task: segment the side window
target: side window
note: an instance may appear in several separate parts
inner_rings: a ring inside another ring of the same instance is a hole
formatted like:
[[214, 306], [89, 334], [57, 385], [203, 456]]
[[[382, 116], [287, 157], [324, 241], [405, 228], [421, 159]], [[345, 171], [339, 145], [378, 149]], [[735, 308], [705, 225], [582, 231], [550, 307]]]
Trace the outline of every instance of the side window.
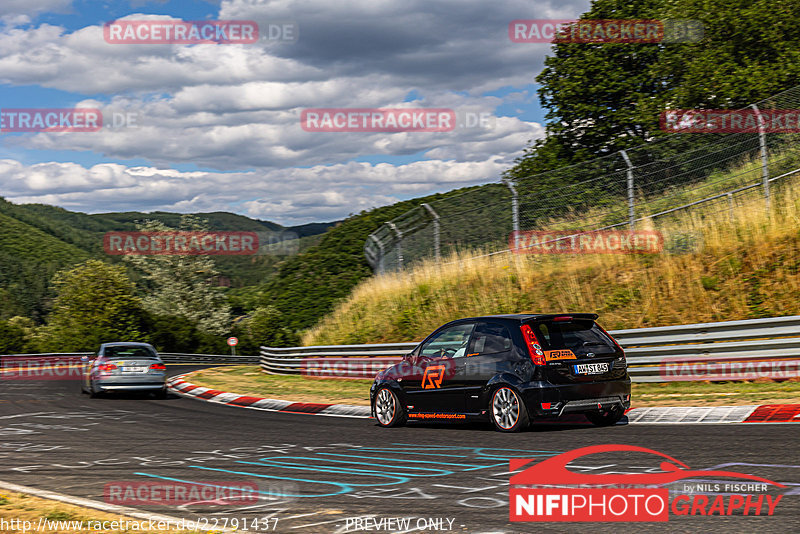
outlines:
[[501, 324], [497, 323], [479, 323], [472, 338], [474, 339], [469, 356], [480, 355], [493, 354], [505, 352], [511, 349], [512, 345], [511, 337], [507, 328]]
[[421, 355], [430, 358], [441, 358], [446, 357], [455, 358], [465, 356], [467, 344], [474, 327], [474, 323], [467, 323], [453, 326], [440, 331], [423, 345], [420, 352]]

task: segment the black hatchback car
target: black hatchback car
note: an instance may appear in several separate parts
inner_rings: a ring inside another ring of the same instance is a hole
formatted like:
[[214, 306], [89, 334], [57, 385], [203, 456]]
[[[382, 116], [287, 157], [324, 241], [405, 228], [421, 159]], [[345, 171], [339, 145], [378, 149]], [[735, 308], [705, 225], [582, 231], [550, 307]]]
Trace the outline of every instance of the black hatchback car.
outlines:
[[399, 363], [379, 373], [370, 389], [372, 416], [384, 427], [399, 426], [410, 420], [466, 421], [490, 419], [500, 432], [517, 432], [528, 426], [531, 417], [556, 418], [565, 414], [582, 413], [595, 425], [610, 425], [619, 421], [630, 406], [631, 383], [623, 350], [615, 340], [595, 322], [597, 314], [573, 313], [569, 314], [522, 314], [487, 316], [456, 320], [442, 326], [429, 336]]

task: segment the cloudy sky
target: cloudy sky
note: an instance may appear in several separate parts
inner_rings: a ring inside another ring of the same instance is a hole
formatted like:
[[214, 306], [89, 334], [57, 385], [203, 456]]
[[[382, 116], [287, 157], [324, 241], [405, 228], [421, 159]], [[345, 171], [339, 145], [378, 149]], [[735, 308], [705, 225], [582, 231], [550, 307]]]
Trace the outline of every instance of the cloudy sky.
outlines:
[[[104, 127], [96, 132], [0, 133], [0, 195], [15, 203], [40, 202], [91, 213], [126, 210], [230, 211], [287, 225], [338, 219], [361, 210], [427, 194], [497, 180], [530, 141], [543, 135], [542, 118], [534, 81], [550, 48], [549, 44], [513, 43], [508, 38], [508, 22], [517, 19], [573, 19], [588, 8], [588, 0], [502, 0], [498, 4], [477, 0], [186, 0], [1, 0], [0, 5], [0, 109], [97, 107], [103, 111]], [[253, 20], [264, 33], [285, 23], [297, 29], [293, 39], [263, 38], [252, 44], [111, 44], [104, 39], [103, 23], [120, 20]], [[457, 126], [448, 132], [320, 132], [303, 130], [300, 113], [311, 108], [444, 108], [456, 111]], [[483, 125], [467, 125], [469, 118], [484, 117]]]

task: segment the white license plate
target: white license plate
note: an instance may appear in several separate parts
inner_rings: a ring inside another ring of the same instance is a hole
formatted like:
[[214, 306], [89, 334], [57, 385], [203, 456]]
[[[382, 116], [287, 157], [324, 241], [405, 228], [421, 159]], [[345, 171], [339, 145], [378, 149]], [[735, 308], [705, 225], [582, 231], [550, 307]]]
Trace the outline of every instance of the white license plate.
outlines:
[[147, 367], [131, 366], [121, 367], [122, 372], [145, 372], [147, 371]]
[[601, 374], [605, 373], [609, 371], [609, 364], [606, 362], [602, 363], [578, 364], [573, 365], [573, 370], [575, 374], [588, 375]]

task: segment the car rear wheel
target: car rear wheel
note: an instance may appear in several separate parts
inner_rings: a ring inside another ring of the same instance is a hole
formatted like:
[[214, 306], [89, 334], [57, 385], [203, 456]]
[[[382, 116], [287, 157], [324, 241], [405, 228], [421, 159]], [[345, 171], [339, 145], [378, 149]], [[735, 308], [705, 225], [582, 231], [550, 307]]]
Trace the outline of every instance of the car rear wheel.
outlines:
[[94, 381], [90, 381], [89, 389], [88, 393], [89, 393], [90, 398], [97, 398], [101, 396], [101, 392], [97, 391], [95, 387]]
[[620, 421], [624, 415], [624, 410], [620, 407], [614, 407], [606, 410], [594, 412], [587, 412], [584, 414], [589, 421], [596, 426], [608, 426], [613, 425]]
[[374, 411], [378, 424], [383, 427], [389, 427], [400, 426], [404, 424], [406, 420], [406, 413], [404, 408], [399, 401], [395, 393], [391, 391], [388, 387], [383, 387], [377, 392], [374, 403]]
[[492, 420], [497, 430], [504, 432], [518, 432], [529, 426], [529, 420], [526, 407], [516, 391], [509, 387], [504, 386], [497, 389], [492, 396], [490, 411]]

